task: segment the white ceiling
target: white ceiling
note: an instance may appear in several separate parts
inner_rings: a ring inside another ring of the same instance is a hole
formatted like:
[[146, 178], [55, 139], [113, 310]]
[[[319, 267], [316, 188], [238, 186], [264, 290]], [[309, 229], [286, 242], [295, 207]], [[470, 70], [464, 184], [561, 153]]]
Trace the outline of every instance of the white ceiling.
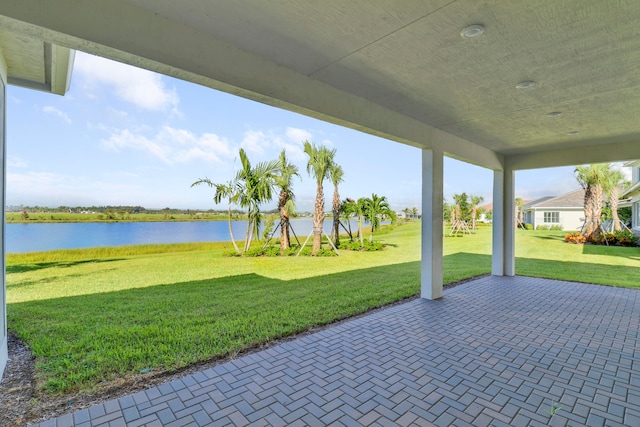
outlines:
[[0, 49], [7, 66], [8, 80], [10, 84], [63, 95], [69, 88], [73, 55], [69, 49], [53, 45], [38, 38], [22, 34], [9, 32], [0, 28]]
[[[506, 162], [516, 169], [640, 157], [640, 2], [567, 0], [495, 1], [277, 0], [180, 0], [114, 0], [107, 2], [4, 0], [0, 5], [0, 29], [110, 57], [267, 103], [328, 120], [419, 147], [436, 147], [455, 157], [499, 169]], [[461, 37], [460, 30], [470, 24], [483, 24], [485, 32], [472, 40]], [[531, 79], [537, 84], [529, 89], [516, 89], [516, 83]], [[563, 112], [557, 118], [547, 116], [554, 111]]]

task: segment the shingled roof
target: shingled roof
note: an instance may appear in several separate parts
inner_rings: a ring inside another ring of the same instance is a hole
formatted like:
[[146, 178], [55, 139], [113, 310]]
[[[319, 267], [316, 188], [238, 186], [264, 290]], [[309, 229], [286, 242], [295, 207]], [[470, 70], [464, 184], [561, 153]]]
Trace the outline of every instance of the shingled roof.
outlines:
[[540, 208], [582, 208], [584, 205], [584, 199], [585, 189], [578, 189], [560, 196], [547, 196], [533, 201], [525, 205], [523, 209]]

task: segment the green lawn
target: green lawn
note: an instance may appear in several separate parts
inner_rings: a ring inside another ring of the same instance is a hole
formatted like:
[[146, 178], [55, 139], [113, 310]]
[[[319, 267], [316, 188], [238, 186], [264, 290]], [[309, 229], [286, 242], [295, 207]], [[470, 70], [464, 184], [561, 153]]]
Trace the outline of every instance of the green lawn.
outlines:
[[[356, 314], [419, 293], [420, 224], [412, 223], [376, 237], [389, 245], [385, 251], [365, 253], [342, 251], [339, 257], [236, 258], [223, 256], [229, 245], [210, 243], [64, 251], [8, 256], [7, 272], [8, 325], [29, 344], [37, 358], [37, 373], [41, 390], [56, 393], [85, 391], [120, 378], [184, 367], [196, 362], [235, 353], [249, 347]], [[570, 245], [562, 241], [563, 232], [519, 231], [517, 235], [517, 274], [635, 287], [640, 286], [640, 248], [614, 248]], [[445, 283], [490, 272], [491, 232], [488, 227], [470, 236], [445, 238]]]

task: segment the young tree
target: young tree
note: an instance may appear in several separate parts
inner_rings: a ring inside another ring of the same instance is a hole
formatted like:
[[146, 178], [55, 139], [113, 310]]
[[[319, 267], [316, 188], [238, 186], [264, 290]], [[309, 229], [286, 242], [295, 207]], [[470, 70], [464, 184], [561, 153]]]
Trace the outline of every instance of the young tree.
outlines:
[[354, 209], [358, 219], [358, 235], [360, 242], [361, 248], [364, 247], [363, 228], [363, 222], [366, 216], [366, 214], [369, 208], [368, 206], [370, 202], [369, 198], [359, 198], [355, 204]]
[[333, 221], [332, 236], [334, 240], [334, 244], [337, 248], [339, 245], [339, 238], [340, 232], [339, 228], [340, 222], [340, 213], [341, 205], [339, 191], [339, 183], [343, 182], [343, 177], [344, 173], [342, 167], [334, 162], [329, 171], [330, 178], [334, 186], [332, 205]]
[[481, 196], [470, 196], [471, 207], [471, 211], [472, 229], [477, 229], [477, 227], [478, 205], [485, 199]]
[[581, 234], [588, 240], [593, 240], [599, 236], [601, 223], [600, 219], [602, 211], [603, 185], [609, 173], [609, 164], [594, 164], [586, 166], [578, 166], [575, 170], [576, 178], [580, 184], [585, 190], [584, 202], [585, 224]]
[[215, 188], [214, 200], [215, 204], [220, 204], [223, 199], [226, 199], [228, 203], [228, 222], [230, 237], [236, 253], [240, 255], [242, 253], [239, 248], [235, 240], [232, 227], [232, 213], [231, 209], [232, 205], [236, 204], [239, 196], [240, 189], [236, 182], [230, 181], [225, 184], [219, 184], [213, 183], [208, 177], [195, 182], [190, 186], [193, 187], [202, 184], [206, 184], [210, 187]]
[[327, 176], [331, 167], [333, 166], [336, 149], [329, 149], [324, 146], [318, 146], [308, 141], [304, 141], [304, 151], [309, 157], [307, 165], [307, 172], [315, 178], [317, 189], [314, 208], [313, 225], [313, 238], [312, 255], [316, 255], [321, 247], [321, 241], [324, 217], [324, 204], [323, 183]]
[[628, 183], [625, 179], [624, 175], [620, 170], [610, 168], [608, 175], [605, 178], [603, 182], [603, 191], [608, 195], [609, 205], [611, 212], [611, 218], [613, 225], [613, 231], [619, 231], [622, 229], [620, 219], [618, 215], [619, 194], [619, 190], [622, 186], [624, 188]]
[[[194, 182], [192, 186], [204, 183], [216, 188], [214, 199], [218, 204], [225, 196], [231, 204], [236, 204], [242, 208], [247, 209], [248, 220], [244, 246], [242, 252], [234, 245], [238, 253], [244, 253], [249, 249], [254, 233], [258, 233], [261, 219], [260, 204], [270, 201], [272, 197], [272, 192], [275, 185], [275, 175], [278, 171], [278, 161], [261, 162], [253, 168], [244, 150], [240, 149], [239, 153], [241, 162], [241, 168], [237, 173], [235, 178], [227, 184], [214, 184], [207, 178]], [[229, 207], [229, 225], [231, 230], [231, 212]]]
[[386, 196], [379, 196], [373, 193], [371, 198], [366, 201], [364, 213], [365, 217], [371, 224], [370, 238], [370, 242], [372, 242], [374, 233], [379, 227], [381, 218], [389, 218], [393, 221], [395, 221], [396, 216], [394, 211], [389, 206]]
[[280, 191], [278, 199], [278, 210], [280, 217], [280, 252], [283, 253], [286, 249], [290, 248], [290, 236], [289, 232], [290, 226], [290, 215], [294, 208], [294, 200], [295, 196], [292, 190], [292, 180], [294, 176], [299, 176], [298, 168], [287, 159], [285, 150], [283, 149], [280, 155], [278, 168], [280, 172], [275, 175], [275, 182]]

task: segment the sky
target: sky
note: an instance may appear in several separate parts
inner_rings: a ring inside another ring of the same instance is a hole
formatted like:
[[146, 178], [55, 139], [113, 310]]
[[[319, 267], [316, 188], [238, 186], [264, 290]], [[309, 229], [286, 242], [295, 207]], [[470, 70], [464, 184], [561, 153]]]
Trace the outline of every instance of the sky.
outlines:
[[[306, 172], [306, 157], [301, 144], [306, 140], [336, 149], [336, 160], [344, 169], [344, 181], [339, 187], [341, 198], [370, 197], [372, 193], [386, 197], [394, 210], [421, 206], [421, 155], [418, 149], [197, 85], [83, 53], [77, 51], [70, 90], [64, 97], [11, 86], [7, 90], [7, 206], [100, 206], [133, 205], [153, 209], [171, 208], [190, 209], [225, 209], [225, 204], [217, 206], [212, 202], [213, 190], [205, 186], [191, 188], [191, 183], [203, 177], [220, 184], [231, 179], [239, 167], [238, 150], [244, 148], [252, 164], [266, 160], [275, 160], [283, 149], [300, 170], [301, 178], [293, 182], [298, 211], [312, 211], [315, 194], [314, 180]], [[516, 196], [528, 200], [550, 195], [560, 195], [579, 188], [571, 167], [516, 172]], [[444, 193], [447, 201], [451, 203], [453, 194], [464, 192], [483, 197], [485, 202], [492, 202], [492, 171], [445, 157]], [[334, 188], [328, 181], [324, 189], [328, 206]]]

